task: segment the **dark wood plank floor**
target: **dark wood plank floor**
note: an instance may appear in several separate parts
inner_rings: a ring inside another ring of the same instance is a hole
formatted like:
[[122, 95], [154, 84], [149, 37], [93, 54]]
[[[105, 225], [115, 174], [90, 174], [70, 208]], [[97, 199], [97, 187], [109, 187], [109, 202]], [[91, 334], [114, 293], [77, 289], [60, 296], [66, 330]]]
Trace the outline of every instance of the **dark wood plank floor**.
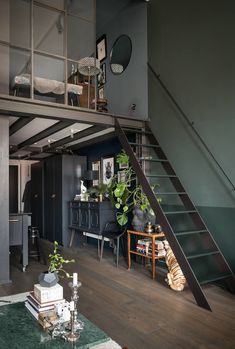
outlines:
[[[67, 249], [65, 251], [67, 257], [76, 259], [76, 264], [70, 265], [69, 270], [78, 272], [82, 287], [80, 288], [79, 311], [102, 329], [122, 346], [126, 346], [130, 349], [147, 349], [198, 348], [202, 349], [219, 348], [235, 348], [235, 297], [227, 292], [214, 286], [206, 286], [204, 290], [213, 309], [212, 313], [198, 307], [188, 289], [179, 293], [170, 290], [164, 281], [164, 276], [158, 275], [157, 280], [152, 281], [150, 271], [139, 264], [134, 263], [131, 270], [127, 272], [125, 259], [121, 260], [120, 268], [116, 268], [112, 254], [108, 250], [104, 252], [104, 257], [101, 263], [97, 260], [96, 247], [88, 245], [86, 247]], [[11, 272], [12, 284], [0, 286], [0, 296], [33, 290], [33, 284], [37, 282], [38, 273], [45, 270], [45, 266], [31, 259], [26, 273], [21, 272], [17, 259], [12, 258], [11, 265]], [[70, 293], [67, 280], [61, 280], [66, 298], [69, 299]], [[48, 249], [47, 242], [43, 248]]]

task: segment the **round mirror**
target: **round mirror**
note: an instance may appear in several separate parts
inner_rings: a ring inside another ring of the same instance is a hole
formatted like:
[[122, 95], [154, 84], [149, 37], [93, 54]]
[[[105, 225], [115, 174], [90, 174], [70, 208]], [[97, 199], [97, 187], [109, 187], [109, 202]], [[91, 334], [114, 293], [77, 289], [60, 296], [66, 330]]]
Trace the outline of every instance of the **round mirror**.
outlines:
[[115, 41], [110, 54], [110, 68], [114, 75], [115, 74], [122, 74], [128, 65], [131, 57], [132, 47], [131, 39], [126, 35], [122, 35], [118, 37], [116, 41]]

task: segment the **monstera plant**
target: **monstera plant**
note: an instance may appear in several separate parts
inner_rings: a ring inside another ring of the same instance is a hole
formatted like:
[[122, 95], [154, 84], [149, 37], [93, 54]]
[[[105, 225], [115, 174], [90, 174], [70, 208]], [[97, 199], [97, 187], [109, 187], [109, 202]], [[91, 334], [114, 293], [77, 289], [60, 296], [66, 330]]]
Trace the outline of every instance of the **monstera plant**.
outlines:
[[[116, 215], [118, 224], [122, 226], [128, 223], [128, 214], [136, 207], [145, 213], [153, 213], [148, 200], [141, 186], [142, 185], [136, 185], [136, 180], [137, 180], [135, 172], [131, 166], [128, 167], [121, 171], [123, 172], [122, 181], [118, 181], [118, 176], [114, 175], [108, 187], [110, 200], [112, 201], [118, 211]], [[117, 162], [120, 165], [129, 164], [129, 156], [122, 150], [117, 156]], [[157, 185], [152, 186], [152, 191], [156, 194]], [[160, 202], [160, 197], [156, 199]]]

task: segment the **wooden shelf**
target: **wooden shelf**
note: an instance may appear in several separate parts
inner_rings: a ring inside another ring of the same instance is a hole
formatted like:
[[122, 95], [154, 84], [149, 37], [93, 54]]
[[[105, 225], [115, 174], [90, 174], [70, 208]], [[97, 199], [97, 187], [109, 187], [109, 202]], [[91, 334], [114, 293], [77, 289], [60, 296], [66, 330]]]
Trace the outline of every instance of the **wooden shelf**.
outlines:
[[[128, 269], [130, 269], [131, 265], [131, 254], [138, 255], [142, 257], [147, 258], [152, 260], [152, 278], [155, 279], [155, 269], [156, 271], [155, 264], [155, 260], [165, 258], [165, 256], [156, 256], [155, 253], [155, 248], [153, 250], [153, 246], [155, 247], [155, 240], [158, 238], [163, 238], [165, 237], [164, 233], [151, 233], [151, 234], [144, 232], [139, 232], [128, 230], [127, 231], [127, 240], [128, 238], [127, 245], [128, 265]], [[149, 256], [143, 253], [131, 250], [131, 236], [138, 236], [145, 237], [149, 238], [152, 244], [152, 252]]]
[[[131, 255], [132, 254], [139, 255], [139, 256], [147, 258], [152, 259], [152, 255], [148, 255], [135, 251], [130, 250]], [[154, 259], [166, 258], [165, 257], [165, 256], [155, 256]]]

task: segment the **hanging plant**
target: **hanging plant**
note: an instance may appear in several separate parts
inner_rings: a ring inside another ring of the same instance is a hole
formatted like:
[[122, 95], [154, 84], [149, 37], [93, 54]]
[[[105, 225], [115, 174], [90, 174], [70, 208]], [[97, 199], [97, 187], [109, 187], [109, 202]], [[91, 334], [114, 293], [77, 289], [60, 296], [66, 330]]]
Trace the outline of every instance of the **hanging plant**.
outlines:
[[[125, 181], [119, 183], [116, 173], [112, 178], [112, 179], [109, 185], [108, 184], [109, 196], [118, 211], [116, 215], [118, 224], [122, 226], [128, 223], [128, 215], [130, 211], [132, 211], [135, 206], [137, 206], [143, 211], [147, 211], [152, 212], [149, 202], [145, 194], [142, 189], [141, 185], [136, 185], [137, 178], [135, 172], [131, 166], [129, 167], [123, 170], [124, 174]], [[117, 161], [119, 165], [124, 165], [129, 163], [129, 156], [122, 150], [117, 156]], [[156, 189], [160, 186], [156, 185], [151, 188], [156, 196]], [[160, 202], [160, 197], [156, 199]]]

